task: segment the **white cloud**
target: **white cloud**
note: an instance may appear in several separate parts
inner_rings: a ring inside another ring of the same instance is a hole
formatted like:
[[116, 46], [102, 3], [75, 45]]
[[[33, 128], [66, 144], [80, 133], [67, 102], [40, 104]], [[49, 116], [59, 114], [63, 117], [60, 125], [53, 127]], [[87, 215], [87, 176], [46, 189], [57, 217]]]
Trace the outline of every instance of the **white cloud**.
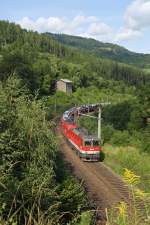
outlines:
[[124, 14], [124, 26], [120, 27], [118, 31], [114, 32], [113, 28], [112, 28], [107, 24], [102, 21], [97, 17], [93, 16], [77, 15], [71, 19], [66, 17], [47, 17], [49, 18], [40, 17], [35, 20], [33, 20], [27, 17], [22, 18], [18, 23], [24, 28], [40, 32], [64, 33], [72, 35], [82, 36], [96, 39], [101, 41], [108, 42], [115, 42], [119, 43], [123, 41], [126, 41], [138, 38], [144, 34], [145, 30], [150, 28], [150, 0], [133, 0], [126, 10]]
[[117, 34], [115, 38], [115, 40], [116, 42], [128, 40], [131, 40], [142, 36], [142, 32], [140, 31], [127, 28], [121, 28], [119, 32]]
[[23, 17], [25, 18], [21, 18], [23, 19], [17, 22], [18, 23], [22, 26], [21, 27], [25, 28], [29, 30], [32, 30], [42, 32], [50, 31], [54, 32], [52, 31], [58, 32], [62, 32], [63, 30], [66, 26], [67, 22], [65, 18], [59, 19], [61, 18], [55, 17], [51, 17], [47, 18], [41, 17], [39, 18], [35, 21], [32, 20], [27, 17]]
[[95, 22], [97, 23], [93, 23], [89, 26], [88, 33], [91, 35], [95, 35], [95, 36], [99, 35], [97, 36], [102, 35], [106, 35], [110, 33], [112, 33], [112, 29], [106, 24], [101, 22]]
[[115, 40], [118, 41], [128, 40], [139, 37], [142, 35], [145, 30], [150, 28], [150, 0], [134, 0], [128, 7], [126, 11], [125, 10], [124, 21], [124, 25], [120, 30], [116, 36]]
[[109, 39], [110, 38], [110, 34], [112, 34], [112, 29], [106, 24], [100, 21], [97, 17], [93, 16], [89, 16], [77, 15], [79, 16], [75, 16], [72, 20], [68, 18], [64, 17], [51, 17], [47, 18], [41, 17], [35, 20], [31, 20], [30, 18], [26, 17], [23, 18], [19, 21], [16, 22], [21, 25], [21, 27], [25, 28], [29, 30], [32, 30], [40, 32], [44, 32], [63, 33], [75, 35], [81, 35], [87, 37], [92, 37], [96, 39], [102, 40], [104, 41]]
[[86, 17], [81, 15], [74, 17], [72, 21], [71, 22], [71, 23], [73, 27], [76, 27], [80, 26], [80, 25], [85, 23]]
[[131, 5], [127, 8], [125, 15], [125, 20], [126, 26], [131, 28], [135, 30], [139, 30], [143, 29], [147, 27], [150, 27], [150, 0], [134, 0]]
[[46, 32], [58, 33], [62, 33], [96, 39], [100, 41], [108, 42], [112, 42], [120, 44], [120, 43], [126, 45], [128, 40], [138, 39], [143, 36], [149, 33], [150, 27], [150, 0], [132, 0], [126, 9], [123, 17], [124, 21], [123, 26], [118, 28], [118, 30], [100, 20], [97, 16], [91, 16], [79, 15], [75, 16], [71, 19], [67, 17], [50, 17], [46, 18], [44, 17], [40, 17], [35, 20], [28, 18], [30, 17], [25, 17], [16, 22], [21, 25], [21, 27], [25, 28], [29, 30], [37, 31], [41, 33]]

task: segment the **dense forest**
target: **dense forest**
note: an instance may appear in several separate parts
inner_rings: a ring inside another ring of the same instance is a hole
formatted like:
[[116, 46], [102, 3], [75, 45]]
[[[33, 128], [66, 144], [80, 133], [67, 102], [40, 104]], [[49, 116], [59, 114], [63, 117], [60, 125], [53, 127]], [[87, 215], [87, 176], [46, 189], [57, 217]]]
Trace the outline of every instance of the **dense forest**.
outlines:
[[[82, 220], [82, 208], [88, 207], [88, 202], [82, 185], [68, 172], [59, 152], [59, 145], [54, 133], [55, 119], [60, 117], [63, 112], [70, 107], [76, 105], [99, 102], [103, 100], [111, 101], [111, 105], [103, 109], [103, 144], [108, 143], [115, 145], [124, 146], [131, 145], [136, 147], [140, 150], [140, 155], [144, 154], [148, 158], [150, 154], [150, 141], [149, 137], [150, 131], [150, 75], [146, 73], [141, 69], [136, 67], [108, 59], [101, 58], [95, 54], [67, 46], [47, 35], [21, 29], [19, 25], [5, 21], [0, 21], [0, 157], [0, 223], [9, 225], [36, 224], [67, 224], [78, 225]], [[70, 78], [73, 82], [73, 92], [70, 96], [63, 93], [56, 92], [55, 81], [60, 78]], [[94, 123], [83, 119], [78, 121], [80, 124], [91, 129], [91, 133], [96, 132]], [[150, 188], [147, 180], [143, 186], [144, 187]]]
[[125, 63], [139, 67], [148, 70], [150, 67], [150, 54], [146, 54], [136, 53], [130, 51], [118, 45], [109, 43], [104, 43], [91, 38], [85, 38], [76, 36], [72, 36], [64, 34], [58, 34], [46, 33], [49, 37], [53, 37], [56, 41], [57, 40], [66, 45], [69, 46], [75, 47], [81, 50], [85, 50], [88, 51], [93, 54], [100, 57], [107, 58], [118, 61], [119, 62]]
[[36, 32], [27, 32], [26, 30], [22, 30], [19, 26], [2, 21], [0, 24], [0, 45], [1, 63], [0, 65], [1, 69], [0, 73], [1, 79], [5, 79], [11, 74], [19, 74], [19, 77], [23, 79], [28, 85], [30, 89], [35, 90], [40, 89], [41, 93], [48, 93], [53, 90], [47, 90], [47, 86], [51, 81], [59, 78], [64, 76], [73, 80], [74, 86], [75, 88], [82, 87], [87, 87], [94, 84], [101, 85], [101, 80], [102, 78], [106, 79], [123, 80], [125, 83], [134, 85], [145, 84], [150, 78], [149, 74], [145, 74], [143, 70], [137, 69], [136, 67], [132, 67], [125, 64], [121, 64], [107, 59], [98, 58], [92, 55], [90, 55], [78, 50], [63, 46], [62, 44], [49, 37], [45, 35], [41, 35]]

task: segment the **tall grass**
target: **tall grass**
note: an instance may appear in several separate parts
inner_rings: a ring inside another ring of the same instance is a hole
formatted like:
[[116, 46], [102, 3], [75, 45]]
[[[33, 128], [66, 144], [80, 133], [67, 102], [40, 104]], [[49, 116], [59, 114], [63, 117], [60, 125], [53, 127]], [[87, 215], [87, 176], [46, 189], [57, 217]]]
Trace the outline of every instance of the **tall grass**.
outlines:
[[105, 159], [105, 163], [112, 168], [115, 172], [120, 174], [121, 175], [123, 174], [124, 170], [124, 168], [128, 168], [128, 169], [133, 171], [136, 174], [141, 177], [141, 181], [138, 185], [139, 187], [145, 191], [150, 191], [150, 155], [146, 153], [142, 152], [140, 152], [137, 148], [131, 147], [116, 147], [109, 145], [105, 145], [103, 149], [104, 149], [106, 155]]
[[107, 217], [107, 225], [149, 225], [150, 223], [150, 192], [148, 193], [145, 192], [139, 189], [137, 186], [141, 181], [141, 180], [140, 176], [138, 176], [131, 171], [127, 169], [125, 169], [125, 171], [123, 175], [124, 180], [126, 181], [129, 187], [130, 193], [130, 202], [128, 203], [121, 201], [118, 205], [113, 207], [110, 211], [106, 211]]

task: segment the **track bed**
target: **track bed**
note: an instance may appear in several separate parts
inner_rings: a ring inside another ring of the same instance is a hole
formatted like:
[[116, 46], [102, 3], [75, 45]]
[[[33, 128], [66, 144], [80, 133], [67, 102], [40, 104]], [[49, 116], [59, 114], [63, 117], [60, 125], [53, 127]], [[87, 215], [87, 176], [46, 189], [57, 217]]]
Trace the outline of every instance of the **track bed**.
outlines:
[[98, 211], [99, 222], [96, 223], [99, 224], [105, 224], [106, 219], [105, 216], [105, 208], [109, 208], [113, 206], [114, 204], [119, 202], [122, 201], [129, 202], [129, 192], [128, 188], [119, 176], [115, 174], [112, 170], [102, 163], [98, 162], [83, 162], [75, 153], [68, 144], [67, 142], [62, 135], [58, 128], [56, 132], [58, 136], [60, 145], [60, 150], [64, 156], [65, 160], [68, 164], [69, 167], [71, 168], [72, 172], [78, 179], [83, 180], [85, 189], [87, 190], [87, 194], [90, 201], [95, 207]]

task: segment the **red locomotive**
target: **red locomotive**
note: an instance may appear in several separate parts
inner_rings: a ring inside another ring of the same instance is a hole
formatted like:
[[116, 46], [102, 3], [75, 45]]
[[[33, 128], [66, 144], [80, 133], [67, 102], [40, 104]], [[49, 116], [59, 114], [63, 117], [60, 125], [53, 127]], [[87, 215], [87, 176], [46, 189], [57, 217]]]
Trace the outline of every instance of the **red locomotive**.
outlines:
[[67, 139], [68, 141], [71, 145], [76, 151], [80, 158], [81, 158], [85, 161], [98, 161], [100, 158], [100, 152], [101, 148], [99, 145], [99, 141], [97, 137], [92, 135], [88, 135], [87, 132], [86, 133], [84, 129], [78, 127], [76, 123], [74, 121], [75, 114], [85, 113], [94, 111], [97, 106], [98, 105], [92, 105], [88, 106], [84, 106], [76, 108], [73, 108], [68, 111], [64, 112], [64, 113], [61, 120], [61, 129], [64, 135]]

